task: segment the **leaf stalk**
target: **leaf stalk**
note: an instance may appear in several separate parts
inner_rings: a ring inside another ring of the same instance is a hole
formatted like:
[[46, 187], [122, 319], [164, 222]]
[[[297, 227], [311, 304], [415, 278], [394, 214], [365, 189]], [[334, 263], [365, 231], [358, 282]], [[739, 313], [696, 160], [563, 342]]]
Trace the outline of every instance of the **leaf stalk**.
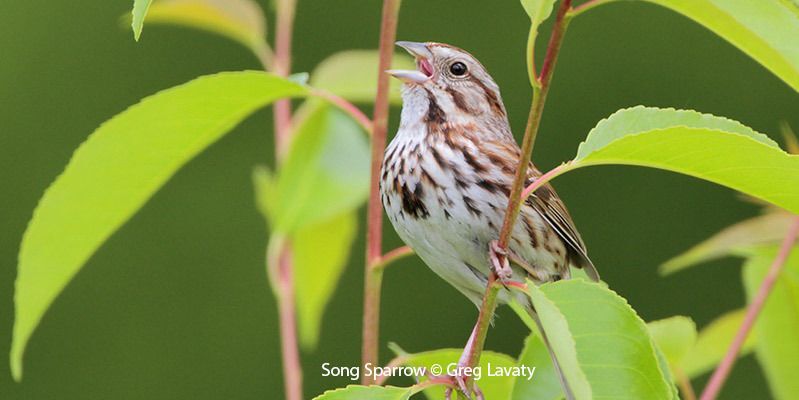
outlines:
[[329, 102], [348, 114], [354, 120], [371, 136], [374, 128], [371, 119], [352, 103], [341, 97], [331, 92], [324, 90], [314, 89], [312, 94]]
[[[288, 77], [291, 70], [291, 51], [294, 20], [296, 8], [296, 0], [280, 0], [276, 2], [277, 7], [276, 18], [275, 52], [272, 64], [273, 72], [279, 76]], [[288, 149], [291, 120], [291, 104], [290, 100], [278, 100], [273, 107], [274, 116], [275, 144], [276, 154], [278, 161], [282, 160]]]
[[403, 246], [392, 250], [386, 253], [377, 260], [372, 266], [372, 268], [381, 269], [385, 269], [389, 265], [394, 262], [400, 259], [414, 254], [414, 251], [408, 246]]
[[712, 375], [699, 400], [714, 400], [718, 395], [734, 365], [744, 344], [767, 300], [783, 269], [799, 234], [799, 216], [796, 216], [784, 238], [777, 255], [772, 263], [766, 276], [748, 307], [743, 321], [734, 339], [721, 362]]
[[293, 266], [291, 248], [286, 240], [280, 248], [277, 263], [277, 284], [278, 288], [276, 292], [278, 304], [283, 368], [285, 393], [286, 400], [302, 400], [302, 372], [298, 347], [296, 317], [295, 296], [293, 276]]
[[582, 14], [582, 13], [599, 6], [605, 4], [619, 0], [590, 0], [580, 5], [575, 7], [568, 12], [569, 16], [573, 17]]

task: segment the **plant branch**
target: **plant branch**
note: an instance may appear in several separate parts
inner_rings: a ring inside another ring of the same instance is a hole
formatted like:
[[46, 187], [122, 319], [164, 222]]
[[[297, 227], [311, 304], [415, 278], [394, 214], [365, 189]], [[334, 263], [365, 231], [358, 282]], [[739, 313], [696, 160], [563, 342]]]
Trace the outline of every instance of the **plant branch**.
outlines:
[[690, 379], [686, 376], [682, 370], [676, 369], [674, 372], [676, 381], [681, 392], [683, 396], [684, 400], [696, 400], [696, 394], [691, 384]]
[[526, 200], [529, 195], [542, 186], [556, 177], [568, 171], [570, 164], [564, 163], [556, 167], [537, 178], [528, 186], [524, 189], [520, 197], [520, 202]]
[[[378, 351], [380, 298], [383, 268], [373, 268], [380, 258], [382, 251], [382, 207], [379, 191], [379, 177], [381, 164], [387, 139], [389, 104], [389, 76], [383, 72], [390, 68], [401, 0], [384, 0], [383, 4], [379, 45], [379, 60], [377, 90], [374, 109], [371, 162], [370, 192], [367, 213], [367, 225], [365, 271], [363, 324], [362, 329], [362, 366], [371, 365], [378, 365]], [[364, 375], [361, 380], [362, 384], [373, 384], [373, 377]]]
[[408, 246], [403, 246], [394, 249], [386, 253], [379, 258], [376, 263], [372, 265], [372, 268], [376, 268], [383, 269], [393, 262], [397, 260], [408, 256], [414, 254], [413, 249]]
[[[278, 306], [281, 341], [285, 396], [286, 400], [302, 400], [302, 372], [298, 346], [292, 252], [289, 242], [284, 242], [278, 250], [276, 275], [278, 287], [276, 291]], [[291, 45], [296, 4], [296, 0], [278, 0], [277, 5], [276, 50], [273, 56], [270, 51], [260, 54], [259, 58], [266, 69], [271, 70], [279, 76], [287, 77], [290, 73], [291, 55]], [[291, 112], [291, 105], [290, 100], [279, 100], [273, 106], [274, 122], [275, 153], [278, 164], [287, 153], [290, 134]]]
[[[533, 86], [533, 99], [523, 141], [522, 149], [515, 178], [508, 201], [508, 205], [499, 239], [499, 245], [503, 248], [507, 249], [512, 229], [520, 208], [522, 191], [528, 170], [527, 166], [532, 152], [534, 140], [540, 124], [544, 104], [559, 51], [569, 20], [567, 13], [571, 5], [571, 0], [562, 0], [557, 13], [555, 22], [540, 75], [538, 79], [540, 87]], [[481, 307], [477, 325], [477, 331], [468, 365], [473, 367], [478, 365], [483, 348], [488, 327], [495, 311], [499, 287], [496, 283], [496, 276], [491, 273]]]
[[296, 324], [296, 316], [291, 249], [287, 241], [282, 243], [277, 259], [277, 272], [275, 277], [277, 282], [277, 297], [279, 314], [281, 343], [285, 394], [287, 400], [302, 400], [302, 372], [298, 347]]
[[568, 26], [569, 18], [565, 15], [570, 6], [571, 0], [563, 0], [558, 10], [555, 23], [539, 78], [540, 88], [533, 88], [533, 98], [524, 137], [517, 171], [510, 195], [508, 207], [500, 234], [499, 245], [503, 248], [507, 248], [513, 226], [520, 208], [522, 189], [527, 176], [527, 167], [533, 148], [533, 144], [539, 128], [543, 109], [556, 61], [565, 31]]
[[[475, 367], [479, 364], [482, 351], [484, 347], [488, 329], [497, 305], [497, 298], [500, 286], [497, 282], [497, 277], [492, 272], [489, 277], [486, 289], [480, 309], [476, 325], [476, 334], [475, 339], [471, 344], [472, 348], [468, 349], [470, 356], [467, 362], [467, 367]], [[466, 378], [466, 387], [470, 387], [473, 377], [469, 375]]]
[[[387, 364], [386, 364], [384, 368], [389, 369], [393, 369], [393, 368], [402, 366], [408, 359], [408, 355], [398, 355]], [[378, 385], [382, 385], [390, 378], [390, 374], [382, 374], [376, 379], [375, 384]]]
[[567, 14], [571, 17], [576, 16], [584, 12], [594, 8], [598, 6], [612, 2], [618, 0], [590, 0], [571, 9]]
[[[527, 171], [526, 164], [532, 154], [543, 113], [543, 109], [549, 89], [552, 76], [565, 33], [571, 18], [567, 13], [570, 8], [571, 0], [563, 0], [556, 16], [556, 21], [548, 45], [540, 73], [537, 79], [539, 86], [533, 86], [533, 99], [522, 145], [522, 160], [516, 177], [523, 183]], [[513, 212], [514, 216], [518, 211], [519, 204], [515, 204], [516, 208]], [[503, 246], [507, 245], [506, 241]]]
[[[291, 51], [293, 28], [296, 6], [296, 0], [278, 0], [276, 16], [275, 54], [272, 63], [273, 72], [279, 76], [288, 77], [291, 70]], [[283, 99], [275, 102], [273, 107], [274, 113], [275, 144], [276, 154], [278, 161], [282, 160], [288, 148], [291, 122], [291, 102], [287, 99]]]
[[329, 102], [348, 114], [371, 136], [373, 132], [373, 125], [371, 119], [352, 103], [343, 98], [328, 91], [319, 89], [313, 89], [312, 94]]
[[797, 216], [785, 236], [778, 253], [752, 301], [748, 307], [744, 320], [726, 354], [712, 376], [701, 396], [700, 400], [712, 400], [716, 398], [724, 384], [748, 335], [753, 327], [756, 320], [763, 308], [768, 297], [785, 265], [787, 259], [799, 234], [799, 216]]

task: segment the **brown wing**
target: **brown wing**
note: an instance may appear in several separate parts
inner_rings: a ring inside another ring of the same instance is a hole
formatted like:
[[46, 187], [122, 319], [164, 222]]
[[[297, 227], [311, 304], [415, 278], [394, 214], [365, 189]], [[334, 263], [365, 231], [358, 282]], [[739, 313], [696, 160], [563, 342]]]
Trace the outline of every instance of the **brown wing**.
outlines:
[[[565, 206], [551, 185], [545, 184], [528, 197], [525, 201], [540, 213], [544, 219], [566, 244], [570, 263], [584, 270], [593, 281], [600, 281], [599, 273], [588, 257], [586, 247], [571, 218]], [[542, 174], [530, 163], [526, 185], [528, 185]]]

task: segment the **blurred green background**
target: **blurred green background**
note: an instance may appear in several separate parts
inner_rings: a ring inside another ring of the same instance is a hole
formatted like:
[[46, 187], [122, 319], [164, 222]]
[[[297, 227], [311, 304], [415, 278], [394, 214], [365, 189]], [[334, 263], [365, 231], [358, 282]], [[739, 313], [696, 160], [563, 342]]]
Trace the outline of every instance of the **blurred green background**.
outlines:
[[[141, 211], [96, 254], [50, 309], [26, 350], [24, 381], [13, 383], [7, 361], [13, 318], [13, 286], [20, 238], [42, 192], [63, 169], [75, 148], [102, 122], [147, 95], [201, 75], [226, 70], [257, 69], [258, 63], [247, 51], [222, 38], [179, 28], [147, 26], [139, 44], [120, 26], [119, 16], [129, 11], [132, 1], [85, 0], [78, 2], [2, 1], [0, 10], [0, 274], [0, 399], [277, 399], [283, 396], [276, 311], [264, 272], [265, 226], [254, 205], [250, 174], [255, 163], [272, 162], [271, 113], [262, 110], [183, 169]], [[598, 120], [621, 108], [639, 104], [693, 109], [734, 118], [778, 140], [777, 125], [782, 119], [799, 128], [799, 97], [789, 87], [727, 43], [683, 17], [653, 5], [625, 2], [597, 8], [572, 22], [560, 57], [534, 158], [543, 170], [573, 156], [578, 143]], [[740, 201], [732, 191], [675, 174], [629, 167], [604, 167], [578, 171], [555, 181], [585, 239], [603, 278], [648, 320], [679, 314], [692, 316], [701, 326], [723, 312], [743, 305], [739, 261], [727, 259], [664, 279], [655, 273], [659, 263], [728, 224], [757, 213], [757, 206]], [[500, 85], [517, 136], [522, 132], [530, 100], [524, 58], [528, 20], [517, 1], [404, 1], [398, 39], [448, 42], [469, 50], [485, 64]], [[391, 267], [385, 277], [381, 331], [383, 362], [390, 357], [384, 343], [393, 340], [409, 351], [463, 346], [477, 314], [474, 306], [413, 257]], [[348, 48], [376, 48], [381, 2], [373, 0], [299, 0], [295, 39], [294, 71], [309, 71], [326, 56]], [[359, 364], [363, 241], [361, 236], [326, 316], [319, 349], [303, 356], [306, 398], [351, 382], [347, 378], [321, 378], [321, 363], [351, 366]], [[737, 366], [721, 398], [769, 398], [768, 389], [751, 355]], [[527, 331], [508, 308], [503, 308], [486, 347], [515, 356]], [[386, 250], [400, 244], [388, 225]]]

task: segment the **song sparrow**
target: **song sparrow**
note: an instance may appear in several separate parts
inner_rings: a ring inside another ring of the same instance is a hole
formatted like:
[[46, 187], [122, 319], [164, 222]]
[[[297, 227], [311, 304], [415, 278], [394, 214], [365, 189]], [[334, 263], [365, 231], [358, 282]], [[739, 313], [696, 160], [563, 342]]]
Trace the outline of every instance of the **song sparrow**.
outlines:
[[[505, 259], [511, 261], [511, 266], [496, 264], [496, 243], [504, 218], [509, 195], [521, 152], [511, 132], [498, 86], [478, 60], [468, 53], [454, 46], [438, 43], [396, 42], [416, 58], [417, 70], [392, 70], [387, 72], [404, 82], [402, 93], [403, 105], [399, 130], [385, 151], [381, 175], [381, 197], [386, 212], [398, 234], [432, 270], [479, 306], [492, 268], [501, 278], [522, 281], [526, 278], [538, 283], [570, 278], [570, 266], [584, 268], [590, 278], [598, 280], [598, 275], [586, 252], [585, 246], [564, 205], [550, 185], [544, 185], [524, 201], [512, 233]], [[529, 162], [527, 170], [527, 185], [542, 174]], [[499, 296], [500, 303], [510, 301], [510, 292], [503, 289]]]

